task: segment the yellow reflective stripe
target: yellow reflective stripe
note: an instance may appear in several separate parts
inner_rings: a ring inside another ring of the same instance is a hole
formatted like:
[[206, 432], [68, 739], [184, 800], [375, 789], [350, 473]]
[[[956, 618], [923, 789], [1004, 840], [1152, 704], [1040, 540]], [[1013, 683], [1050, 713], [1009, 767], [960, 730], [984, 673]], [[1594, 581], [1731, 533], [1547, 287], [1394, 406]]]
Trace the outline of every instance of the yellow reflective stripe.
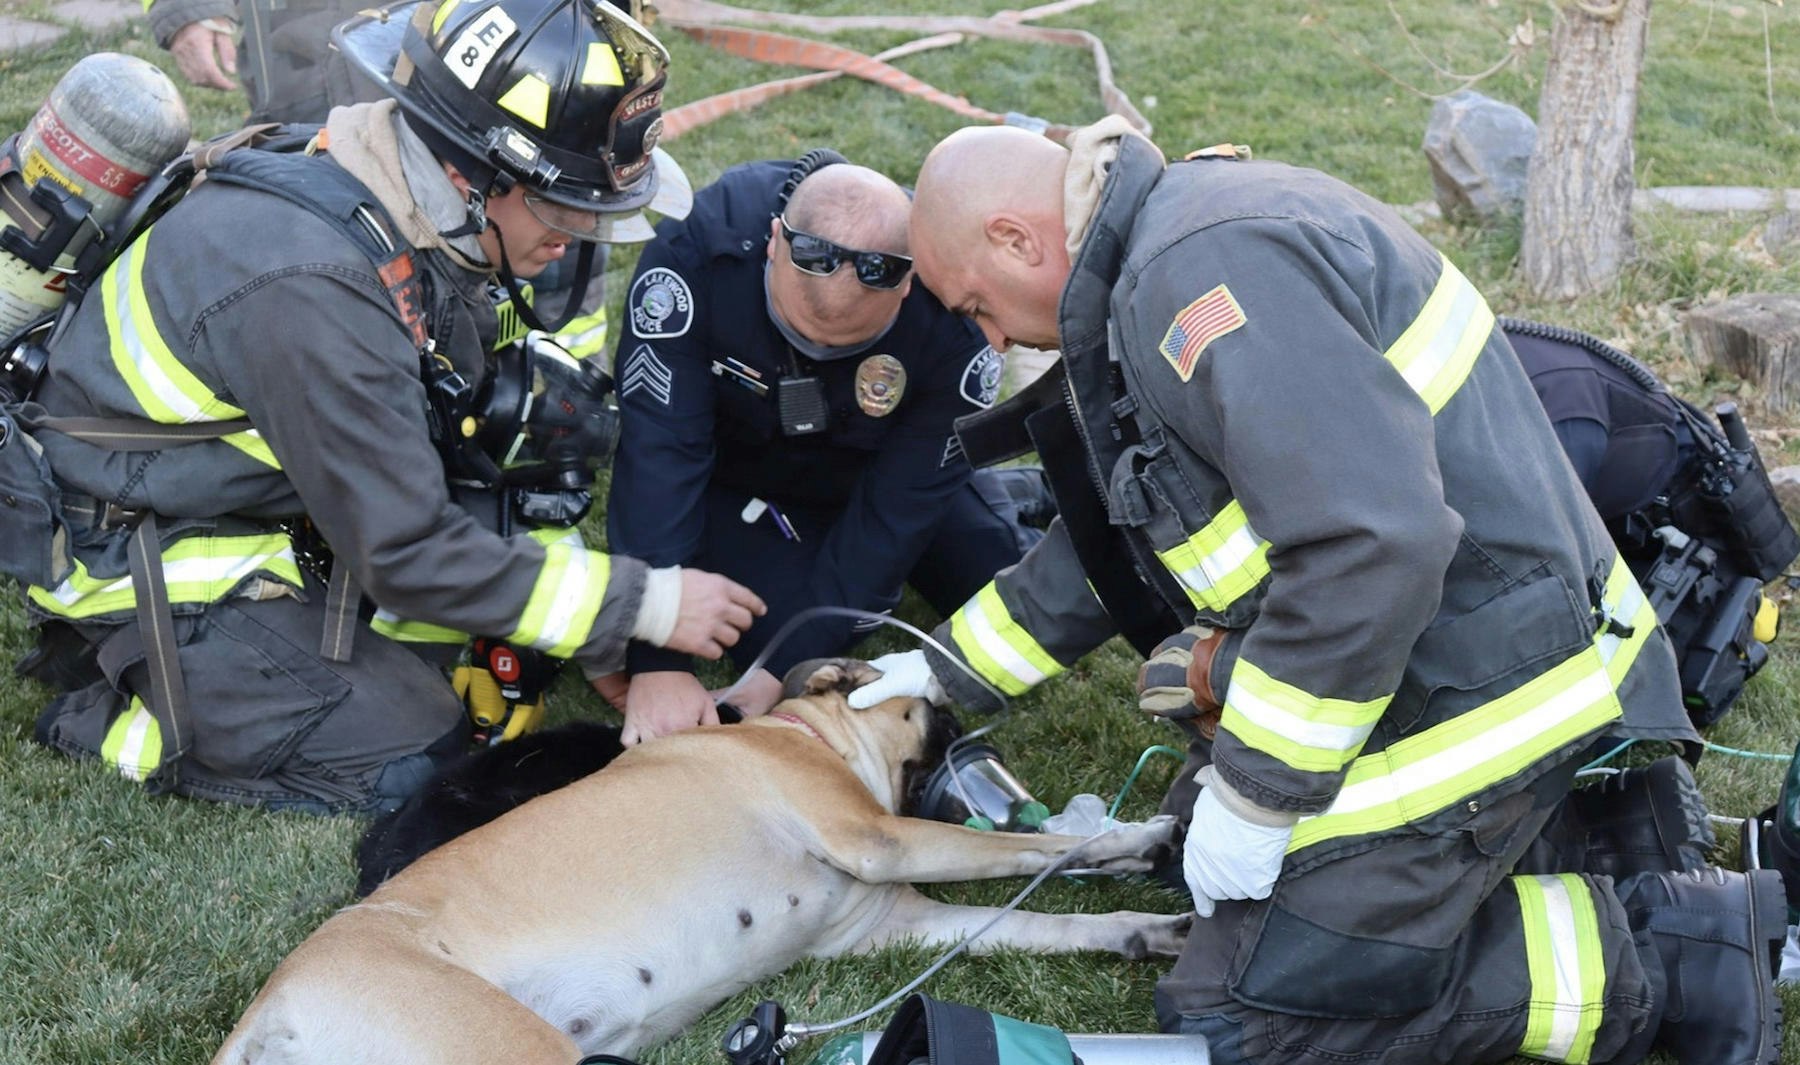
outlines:
[[1610, 627], [1602, 630], [1595, 643], [1615, 688], [1622, 682], [1657, 624], [1655, 610], [1621, 556], [1615, 556], [1603, 598], [1609, 616], [1631, 631], [1628, 637]]
[[1221, 726], [1252, 748], [1263, 752], [1301, 771], [1328, 773], [1341, 771], [1361, 749], [1390, 700], [1391, 695], [1361, 703], [1320, 697], [1275, 679], [1249, 661], [1240, 659], [1234, 666], [1221, 718]]
[[[1384, 355], [1436, 415], [1466, 379], [1494, 327], [1496, 319], [1478, 290], [1444, 257], [1440, 277], [1421, 312]], [[1166, 567], [1175, 575], [1195, 605], [1220, 612], [1257, 586], [1268, 573], [1267, 553], [1270, 545], [1255, 536], [1239, 503], [1233, 500], [1204, 528], [1184, 542], [1157, 554]]]
[[1524, 1056], [1581, 1065], [1590, 1062], [1594, 1040], [1603, 1017], [1605, 974], [1596, 910], [1588, 886], [1576, 873], [1547, 876], [1520, 876], [1511, 878], [1518, 896], [1531, 987], [1526, 1032], [1518, 1053]]
[[1503, 781], [1566, 745], [1620, 717], [1621, 709], [1605, 665], [1592, 645], [1511, 692], [1417, 735], [1406, 737], [1382, 751], [1357, 758], [1349, 768], [1344, 785], [1331, 806], [1321, 814], [1301, 819], [1290, 842], [1289, 852], [1332, 838], [1388, 830], [1444, 809], [1467, 796]]
[[[371, 630], [398, 642], [460, 645], [470, 638], [470, 633], [444, 626], [405, 618], [387, 608], [378, 608], [370, 620]], [[544, 528], [530, 531], [527, 535], [534, 541], [544, 545], [559, 543], [575, 548], [581, 548], [585, 546], [577, 528]]]
[[242, 432], [220, 437], [221, 441], [235, 448], [259, 462], [276, 470], [283, 468], [269, 446], [256, 429], [250, 429]]
[[610, 560], [607, 555], [565, 542], [557, 542], [546, 545], [544, 562], [516, 629], [506, 637], [510, 641], [527, 644], [554, 656], [566, 658], [586, 642], [602, 605], [610, 573]]
[[1008, 695], [1022, 694], [1033, 686], [1062, 672], [1063, 668], [1009, 613], [995, 585], [991, 582], [952, 616], [952, 638], [968, 662], [984, 678]]
[[1157, 554], [1196, 605], [1220, 611], [1257, 586], [1269, 571], [1267, 556], [1270, 545], [1256, 536], [1250, 527], [1242, 504], [1233, 499], [1207, 525], [1179, 545]]
[[1351, 764], [1343, 787], [1328, 810], [1300, 822], [1289, 845], [1290, 852], [1327, 839], [1390, 829], [1437, 812], [1515, 774], [1563, 746], [1621, 716], [1616, 690], [1656, 628], [1654, 612], [1622, 560], [1616, 556], [1603, 598], [1602, 613], [1632, 626], [1629, 636], [1603, 629], [1589, 646], [1514, 691]]
[[[497, 351], [516, 341], [523, 339], [530, 330], [512, 299], [508, 298], [496, 302], [497, 332], [491, 349]], [[532, 284], [528, 282], [520, 284], [520, 295], [527, 306], [535, 306], [535, 292]]]
[[547, 126], [551, 89], [547, 81], [535, 74], [528, 73], [497, 99], [495, 104], [542, 129]]
[[[258, 536], [228, 537], [189, 536], [164, 549], [161, 562], [170, 603], [212, 603], [229, 595], [244, 579], [260, 571], [299, 587], [302, 582], [290, 542], [281, 533]], [[73, 573], [54, 589], [31, 586], [27, 592], [32, 601], [46, 611], [68, 618], [85, 618], [134, 608], [136, 603], [131, 577], [94, 578], [78, 559]]]
[[577, 358], [584, 358], [601, 353], [605, 349], [608, 332], [609, 322], [606, 309], [602, 307], [590, 314], [576, 317], [566, 324], [557, 336], [557, 342]]
[[[149, 231], [131, 244], [103, 276], [101, 297], [114, 366], [147, 418], [164, 425], [242, 419], [246, 412], [221, 400], [180, 362], [158, 331], [142, 285], [143, 261]], [[220, 438], [226, 443], [272, 469], [282, 468], [267, 444], [254, 429]]]
[[1494, 316], [1478, 290], [1440, 253], [1442, 268], [1437, 284], [1417, 317], [1385, 354], [1434, 415], [1441, 410], [1466, 378], [1496, 324]]
[[432, 31], [434, 35], [440, 32], [450, 13], [457, 7], [459, 0], [443, 0], [434, 13], [431, 24]]
[[394, 613], [383, 608], [378, 608], [372, 618], [370, 626], [373, 631], [396, 641], [406, 643], [430, 643], [459, 645], [469, 640], [469, 634], [453, 629], [428, 623], [405, 619]]
[[167, 424], [225, 420], [242, 417], [245, 412], [220, 401], [208, 387], [181, 364], [157, 330], [142, 283], [143, 257], [148, 241], [149, 232], [131, 244], [102, 278], [103, 306], [114, 364], [146, 415], [152, 420]]
[[154, 772], [160, 763], [162, 748], [159, 726], [140, 698], [133, 695], [126, 710], [110, 724], [103, 741], [100, 754], [104, 763], [115, 768], [127, 779], [142, 782]]

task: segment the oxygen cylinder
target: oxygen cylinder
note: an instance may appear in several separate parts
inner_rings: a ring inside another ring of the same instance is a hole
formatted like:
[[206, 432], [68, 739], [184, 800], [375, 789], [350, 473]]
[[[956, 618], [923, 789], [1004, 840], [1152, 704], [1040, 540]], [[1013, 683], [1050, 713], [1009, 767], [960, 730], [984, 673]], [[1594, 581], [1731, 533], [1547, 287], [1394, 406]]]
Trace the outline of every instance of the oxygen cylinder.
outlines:
[[88, 218], [70, 247], [54, 249], [60, 260], [43, 270], [20, 258], [12, 249], [0, 250], [0, 338], [5, 338], [60, 306], [66, 298], [65, 277], [56, 266], [67, 266], [74, 252], [119, 216], [140, 186], [185, 148], [190, 136], [190, 118], [176, 87], [163, 72], [143, 59], [104, 51], [84, 57], [61, 78], [0, 163], [0, 225], [15, 227], [31, 242], [42, 238], [53, 222], [50, 210], [30, 198], [32, 187], [48, 182], [85, 202]]
[[[1088, 1034], [1068, 1033], [1067, 1038], [1071, 1049], [1083, 1065], [1210, 1065], [1210, 1052], [1206, 1037], [1197, 1034]], [[882, 1034], [878, 1032], [852, 1032], [835, 1037], [820, 1050], [808, 1065], [861, 1065], [870, 1060]]]

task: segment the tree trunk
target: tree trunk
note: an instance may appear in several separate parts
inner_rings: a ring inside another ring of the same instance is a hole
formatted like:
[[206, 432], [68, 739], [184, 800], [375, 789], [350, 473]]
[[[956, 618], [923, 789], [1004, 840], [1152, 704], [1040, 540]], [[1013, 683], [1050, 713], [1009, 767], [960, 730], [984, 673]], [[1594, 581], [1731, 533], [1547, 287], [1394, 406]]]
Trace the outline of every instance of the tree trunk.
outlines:
[[1647, 34], [1649, 0], [1614, 0], [1607, 14], [1596, 14], [1600, 0], [1559, 6], [1539, 106], [1538, 135], [1529, 168], [1521, 254], [1524, 276], [1529, 289], [1540, 298], [1572, 299], [1608, 285], [1635, 252], [1631, 222], [1631, 200], [1634, 187], [1634, 139], [1638, 91]]

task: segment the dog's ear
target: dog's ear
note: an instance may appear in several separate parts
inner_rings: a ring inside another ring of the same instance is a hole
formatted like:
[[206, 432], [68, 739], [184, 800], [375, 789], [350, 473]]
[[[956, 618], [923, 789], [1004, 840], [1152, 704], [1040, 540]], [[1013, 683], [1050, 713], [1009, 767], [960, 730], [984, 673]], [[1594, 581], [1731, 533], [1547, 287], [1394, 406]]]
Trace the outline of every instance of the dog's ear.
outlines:
[[791, 668], [783, 679], [782, 699], [786, 699], [835, 691], [846, 694], [863, 684], [879, 677], [880, 673], [864, 660], [848, 658], [824, 658], [804, 661]]

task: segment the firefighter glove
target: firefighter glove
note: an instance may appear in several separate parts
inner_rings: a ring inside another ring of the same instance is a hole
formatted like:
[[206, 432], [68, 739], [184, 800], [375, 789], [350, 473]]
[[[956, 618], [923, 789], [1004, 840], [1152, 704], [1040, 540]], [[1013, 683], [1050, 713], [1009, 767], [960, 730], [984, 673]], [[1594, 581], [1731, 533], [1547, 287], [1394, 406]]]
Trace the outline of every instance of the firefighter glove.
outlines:
[[1198, 624], [1189, 626], [1160, 642], [1140, 670], [1137, 682], [1139, 708], [1146, 713], [1176, 719], [1197, 719], [1204, 734], [1210, 738], [1217, 724], [1221, 703], [1213, 691], [1210, 675], [1213, 659], [1227, 632]]
[[899, 697], [924, 698], [935, 706], [944, 705], [948, 700], [946, 693], [936, 678], [923, 650], [913, 650], [880, 656], [869, 664], [882, 675], [849, 693], [848, 702], [853, 709], [867, 709], [887, 699]]
[[1297, 816], [1265, 810], [1246, 800], [1217, 778], [1213, 765], [1202, 768], [1196, 777], [1202, 788], [1196, 798], [1184, 846], [1183, 871], [1199, 917], [1212, 917], [1217, 900], [1268, 898], [1279, 875]]

